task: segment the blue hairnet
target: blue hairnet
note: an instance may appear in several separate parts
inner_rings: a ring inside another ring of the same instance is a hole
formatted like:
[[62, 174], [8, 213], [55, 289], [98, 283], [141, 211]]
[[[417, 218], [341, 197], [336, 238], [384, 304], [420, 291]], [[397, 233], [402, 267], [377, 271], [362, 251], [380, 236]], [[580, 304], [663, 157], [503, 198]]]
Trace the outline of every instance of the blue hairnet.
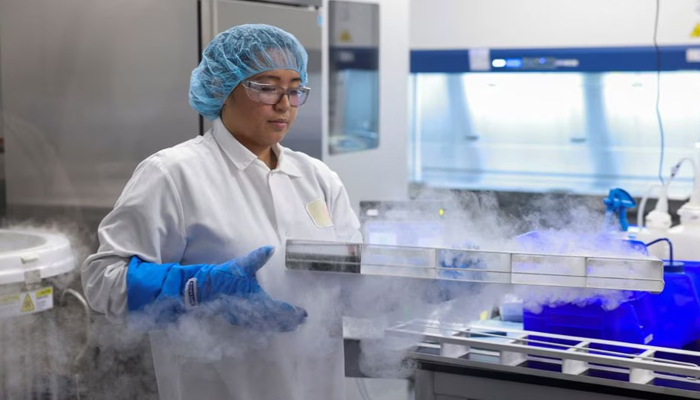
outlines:
[[290, 69], [298, 72], [304, 86], [307, 82], [307, 69], [308, 55], [299, 41], [291, 34], [274, 26], [259, 24], [247, 24], [233, 27], [217, 35], [207, 46], [202, 55], [202, 60], [197, 68], [193, 70], [190, 81], [189, 100], [191, 107], [205, 117], [211, 120], [218, 118], [224, 102], [232, 90], [242, 81], [261, 72], [278, 69]]

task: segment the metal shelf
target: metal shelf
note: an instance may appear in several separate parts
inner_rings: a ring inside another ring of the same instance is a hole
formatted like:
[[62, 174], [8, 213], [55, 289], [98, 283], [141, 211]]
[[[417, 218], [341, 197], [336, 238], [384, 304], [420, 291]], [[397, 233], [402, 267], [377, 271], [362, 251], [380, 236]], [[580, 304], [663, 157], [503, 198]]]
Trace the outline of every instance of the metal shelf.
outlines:
[[[414, 339], [417, 344], [410, 354], [412, 358], [426, 362], [457, 366], [484, 368], [584, 382], [601, 384], [662, 393], [671, 393], [690, 398], [700, 398], [700, 366], [694, 362], [682, 361], [670, 359], [677, 358], [700, 362], [700, 353], [689, 351], [634, 344], [477, 325], [468, 326], [425, 320], [414, 320], [386, 329], [387, 336]], [[659, 380], [679, 382], [681, 387], [668, 387], [658, 384]], [[550, 367], [545, 370], [532, 366], [536, 363], [546, 364]], [[614, 373], [618, 378], [608, 377], [603, 372]], [[620, 380], [620, 376], [627, 376], [626, 382]]]

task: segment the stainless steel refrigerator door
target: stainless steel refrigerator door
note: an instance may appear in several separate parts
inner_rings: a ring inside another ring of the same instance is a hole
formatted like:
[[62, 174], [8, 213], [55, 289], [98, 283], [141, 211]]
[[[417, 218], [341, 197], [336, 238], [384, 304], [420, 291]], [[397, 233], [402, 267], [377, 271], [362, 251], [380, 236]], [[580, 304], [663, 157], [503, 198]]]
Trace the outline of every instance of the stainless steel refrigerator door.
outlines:
[[5, 141], [8, 200], [12, 214], [12, 206], [111, 208], [139, 162], [154, 152], [197, 136], [199, 129], [198, 115], [188, 106], [189, 75], [198, 62], [198, 31], [197, 2], [192, 0], [122, 0], [117, 2], [82, 0], [7, 0], [0, 2], [1, 91]]

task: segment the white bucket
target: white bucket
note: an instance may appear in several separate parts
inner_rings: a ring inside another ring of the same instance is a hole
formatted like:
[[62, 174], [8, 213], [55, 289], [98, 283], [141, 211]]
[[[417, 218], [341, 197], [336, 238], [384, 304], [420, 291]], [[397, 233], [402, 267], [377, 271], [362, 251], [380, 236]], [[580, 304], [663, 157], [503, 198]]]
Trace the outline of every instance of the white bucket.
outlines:
[[[37, 231], [0, 229], [0, 349], [0, 398], [25, 399], [44, 398], [59, 399], [68, 398], [69, 389], [73, 365], [71, 361], [76, 358], [75, 350], [67, 349], [65, 341], [67, 330], [62, 327], [57, 312], [48, 312], [54, 308], [54, 299], [60, 298], [56, 291], [65, 283], [63, 279], [77, 267], [68, 239], [60, 234]], [[56, 288], [57, 281], [62, 283]]]

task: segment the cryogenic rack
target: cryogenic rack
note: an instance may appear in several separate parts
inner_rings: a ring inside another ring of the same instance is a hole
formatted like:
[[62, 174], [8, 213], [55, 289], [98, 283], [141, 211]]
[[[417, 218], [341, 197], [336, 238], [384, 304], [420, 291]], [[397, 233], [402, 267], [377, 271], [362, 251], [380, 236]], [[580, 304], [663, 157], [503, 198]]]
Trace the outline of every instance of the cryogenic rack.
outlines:
[[700, 361], [700, 353], [696, 352], [617, 342], [478, 325], [462, 325], [417, 319], [386, 329], [387, 336], [412, 339], [416, 344], [409, 353], [410, 357], [422, 363], [458, 367], [483, 369], [597, 384], [670, 394], [691, 398], [700, 398], [700, 367], [695, 363]]
[[330, 272], [369, 275], [501, 284], [554, 286], [639, 291], [658, 293], [664, 288], [662, 260], [647, 258], [636, 255], [629, 257], [615, 257], [588, 255], [541, 254], [515, 252], [378, 245], [368, 244], [289, 240], [286, 246], [286, 266], [288, 270]]

